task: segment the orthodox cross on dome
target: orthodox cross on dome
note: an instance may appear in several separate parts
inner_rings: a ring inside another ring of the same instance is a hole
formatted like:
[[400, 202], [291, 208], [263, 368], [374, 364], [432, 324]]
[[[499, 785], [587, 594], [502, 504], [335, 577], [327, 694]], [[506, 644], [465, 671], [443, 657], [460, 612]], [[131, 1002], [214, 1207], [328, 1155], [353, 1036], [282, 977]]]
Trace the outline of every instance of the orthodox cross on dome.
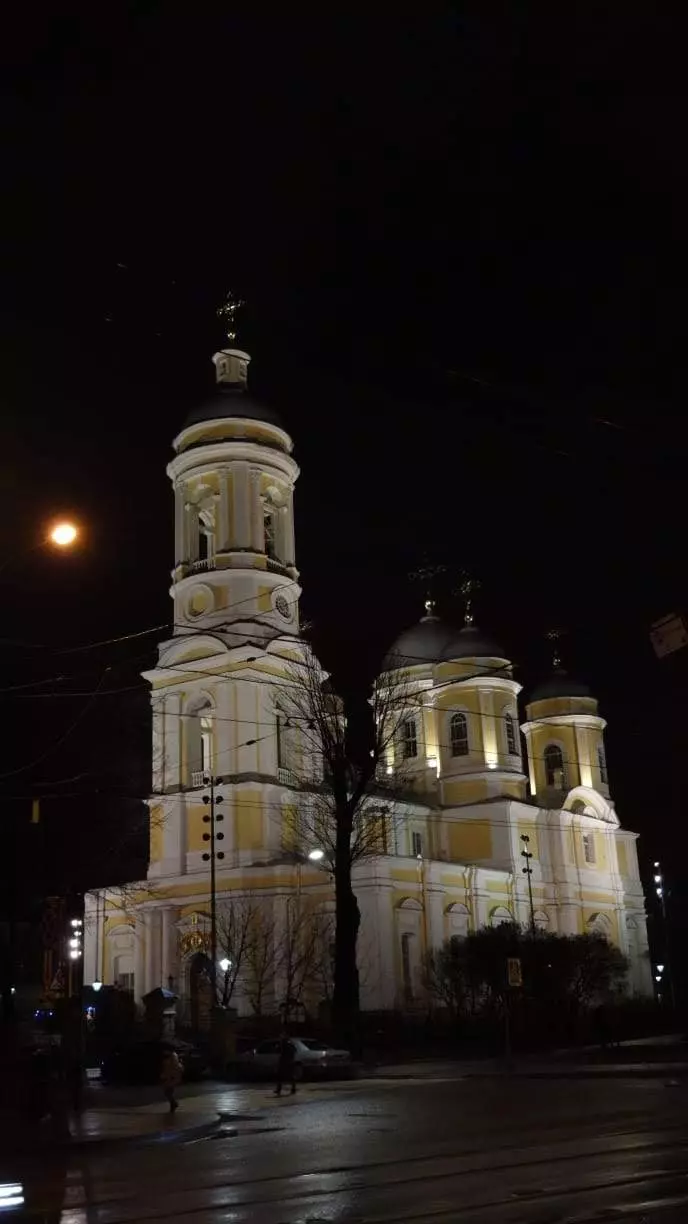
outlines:
[[465, 573], [462, 579], [459, 589], [464, 601], [464, 623], [466, 627], [472, 626], [474, 620], [473, 613], [473, 602], [474, 596], [481, 587], [480, 581]]
[[424, 584], [426, 594], [424, 605], [426, 618], [432, 618], [436, 616], [436, 601], [434, 597], [434, 592], [436, 585], [436, 580], [439, 575], [445, 572], [447, 567], [443, 565], [434, 565], [426, 563], [414, 571], [410, 572], [408, 576], [411, 581]]
[[227, 340], [232, 344], [236, 343], [237, 335], [237, 314], [246, 303], [234, 295], [231, 290], [227, 292], [224, 300], [216, 311], [217, 317], [221, 319], [223, 323]]
[[555, 671], [560, 670], [562, 665], [560, 647], [561, 638], [564, 636], [565, 630], [560, 628], [554, 628], [546, 632], [546, 638], [552, 645], [552, 666]]

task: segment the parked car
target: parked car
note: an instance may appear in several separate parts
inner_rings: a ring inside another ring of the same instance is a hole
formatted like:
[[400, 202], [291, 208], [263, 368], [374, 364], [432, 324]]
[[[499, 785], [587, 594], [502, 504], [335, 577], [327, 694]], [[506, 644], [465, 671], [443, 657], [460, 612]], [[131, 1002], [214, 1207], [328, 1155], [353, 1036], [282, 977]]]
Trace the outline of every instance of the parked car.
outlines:
[[[296, 1078], [312, 1079], [351, 1075], [353, 1070], [352, 1056], [348, 1050], [334, 1048], [319, 1039], [304, 1037], [291, 1037], [290, 1042], [294, 1051], [294, 1057]], [[252, 1049], [238, 1056], [237, 1065], [240, 1074], [253, 1078], [274, 1078], [277, 1070], [281, 1043], [280, 1039], [269, 1039], [261, 1042]]]
[[117, 1048], [101, 1062], [101, 1078], [104, 1083], [113, 1084], [152, 1084], [158, 1082], [161, 1069], [163, 1049], [172, 1045], [182, 1063], [184, 1080], [199, 1080], [206, 1069], [206, 1062], [202, 1052], [189, 1043], [175, 1039], [166, 1041], [156, 1040], [146, 1040], [136, 1042], [124, 1047]]

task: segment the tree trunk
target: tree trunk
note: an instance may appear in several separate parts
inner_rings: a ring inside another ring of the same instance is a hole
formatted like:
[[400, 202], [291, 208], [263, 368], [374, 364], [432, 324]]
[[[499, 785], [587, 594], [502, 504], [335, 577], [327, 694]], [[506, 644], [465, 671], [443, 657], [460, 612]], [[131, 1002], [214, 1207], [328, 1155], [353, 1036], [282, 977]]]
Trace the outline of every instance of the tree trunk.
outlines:
[[359, 1006], [359, 979], [357, 963], [357, 943], [360, 920], [358, 903], [352, 888], [349, 848], [347, 843], [345, 852], [337, 855], [334, 874], [335, 886], [335, 955], [332, 1009], [335, 1026], [342, 1039], [350, 1043], [355, 1041]]

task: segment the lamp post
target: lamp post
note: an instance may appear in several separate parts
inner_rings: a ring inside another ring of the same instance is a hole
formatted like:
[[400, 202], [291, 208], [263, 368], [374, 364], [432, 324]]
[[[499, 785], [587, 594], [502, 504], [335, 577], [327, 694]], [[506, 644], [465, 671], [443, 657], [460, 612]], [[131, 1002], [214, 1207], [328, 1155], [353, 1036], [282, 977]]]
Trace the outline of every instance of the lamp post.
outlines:
[[530, 914], [530, 922], [531, 934], [535, 935], [535, 920], [532, 887], [532, 873], [531, 860], [533, 857], [533, 853], [529, 851], [530, 837], [526, 834], [522, 834], [520, 839], [523, 844], [524, 848], [520, 853], [525, 860], [525, 866], [521, 869], [527, 878]]
[[220, 831], [216, 832], [216, 824], [223, 821], [223, 815], [216, 812], [216, 806], [223, 802], [223, 796], [216, 794], [215, 787], [221, 783], [221, 779], [209, 775], [204, 778], [204, 784], [209, 787], [209, 793], [203, 796], [203, 802], [209, 809], [202, 819], [210, 825], [209, 832], [203, 833], [203, 840], [209, 842], [209, 850], [203, 853], [202, 860], [210, 863], [210, 895], [211, 949], [210, 953], [211, 967], [211, 980], [213, 1007], [217, 1007], [217, 909], [216, 886], [216, 860], [224, 859], [224, 852], [215, 850], [216, 841], [224, 840], [224, 833]]
[[[659, 861], [653, 861], [655, 892], [660, 904], [662, 919], [666, 965], [668, 972], [669, 989], [672, 1007], [675, 1011], [676, 1005], [674, 978], [672, 965], [669, 928], [667, 919], [666, 896], [661, 865]], [[660, 976], [655, 975], [656, 981], [664, 985], [662, 978], [665, 966], [661, 964], [656, 966]], [[658, 988], [658, 998], [661, 1002], [661, 992]]]

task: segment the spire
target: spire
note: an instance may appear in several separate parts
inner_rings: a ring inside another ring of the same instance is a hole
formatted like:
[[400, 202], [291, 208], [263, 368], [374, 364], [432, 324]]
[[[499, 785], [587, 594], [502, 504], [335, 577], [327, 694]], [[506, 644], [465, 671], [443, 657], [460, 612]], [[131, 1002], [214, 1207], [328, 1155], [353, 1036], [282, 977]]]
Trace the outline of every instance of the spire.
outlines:
[[560, 643], [565, 631], [559, 627], [546, 631], [546, 638], [552, 645], [552, 668], [554, 672], [560, 672], [562, 669], [562, 664], [560, 647]]
[[436, 601], [433, 593], [438, 575], [445, 572], [446, 566], [430, 564], [426, 559], [426, 563], [408, 575], [411, 581], [422, 583], [425, 587], [426, 593], [424, 603], [425, 615], [420, 619], [424, 620], [437, 620], [436, 609]]
[[473, 596], [480, 588], [480, 582], [466, 574], [463, 579], [459, 588], [464, 600], [464, 625], [467, 629], [472, 626], [474, 621], [473, 610]]

